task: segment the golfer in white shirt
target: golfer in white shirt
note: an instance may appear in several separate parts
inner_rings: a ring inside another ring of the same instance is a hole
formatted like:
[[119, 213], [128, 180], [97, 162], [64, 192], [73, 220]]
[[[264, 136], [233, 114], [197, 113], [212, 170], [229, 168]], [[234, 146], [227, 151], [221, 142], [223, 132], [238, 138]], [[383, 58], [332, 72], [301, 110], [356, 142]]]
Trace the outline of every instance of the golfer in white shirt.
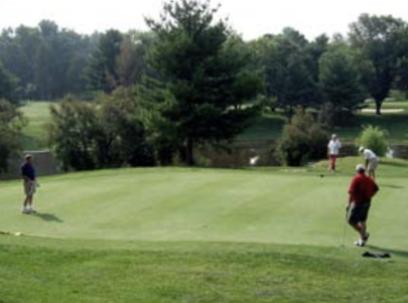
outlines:
[[371, 150], [360, 146], [359, 151], [363, 156], [365, 160], [365, 166], [368, 176], [373, 177], [371, 178], [375, 179], [375, 170], [377, 169], [379, 161], [379, 159], [375, 153]]
[[342, 145], [339, 139], [336, 134], [333, 134], [328, 144], [328, 150], [329, 166], [329, 170], [333, 172], [336, 170], [336, 161], [340, 153], [340, 148], [341, 150]]

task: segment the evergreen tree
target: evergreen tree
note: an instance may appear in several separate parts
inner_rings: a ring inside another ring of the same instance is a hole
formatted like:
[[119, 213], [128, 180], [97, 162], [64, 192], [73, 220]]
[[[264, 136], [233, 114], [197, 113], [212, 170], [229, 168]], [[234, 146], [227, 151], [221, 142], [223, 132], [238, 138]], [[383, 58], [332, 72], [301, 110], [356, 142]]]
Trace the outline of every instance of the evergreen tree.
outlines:
[[176, 2], [172, 1], [165, 3], [162, 18], [158, 21], [147, 19], [148, 25], [158, 37], [151, 53], [151, 62], [154, 68], [160, 73], [161, 79], [165, 80], [168, 96], [162, 103], [160, 110], [161, 117], [171, 126], [182, 147], [186, 162], [190, 165], [194, 164], [193, 150], [198, 143], [216, 143], [222, 140], [231, 139], [243, 129], [245, 123], [252, 114], [253, 110], [247, 103], [258, 93], [261, 81], [256, 74], [247, 68], [249, 61], [250, 52], [245, 44], [231, 33], [224, 21], [218, 21], [214, 20], [217, 9], [212, 8], [209, 1], [203, 2], [191, 0], [184, 0]]

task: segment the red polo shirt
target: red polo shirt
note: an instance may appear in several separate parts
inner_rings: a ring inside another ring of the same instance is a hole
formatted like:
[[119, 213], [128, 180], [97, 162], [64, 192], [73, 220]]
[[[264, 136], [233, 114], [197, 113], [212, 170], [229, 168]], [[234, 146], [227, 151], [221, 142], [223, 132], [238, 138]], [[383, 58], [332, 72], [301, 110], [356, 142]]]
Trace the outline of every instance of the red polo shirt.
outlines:
[[370, 202], [372, 197], [376, 194], [379, 189], [377, 185], [371, 178], [367, 176], [363, 173], [358, 173], [353, 179], [350, 185], [349, 190], [350, 198], [349, 202], [355, 202], [356, 204], [360, 204]]

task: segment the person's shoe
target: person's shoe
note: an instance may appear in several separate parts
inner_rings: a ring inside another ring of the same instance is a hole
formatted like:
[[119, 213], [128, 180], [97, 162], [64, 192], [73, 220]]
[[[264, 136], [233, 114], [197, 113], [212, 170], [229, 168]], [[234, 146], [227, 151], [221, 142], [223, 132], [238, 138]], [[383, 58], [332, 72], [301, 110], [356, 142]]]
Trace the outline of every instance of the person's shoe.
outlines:
[[358, 239], [358, 240], [354, 242], [354, 246], [355, 245], [359, 247], [364, 247], [365, 245], [365, 241], [362, 239]]
[[21, 214], [29, 214], [30, 213], [29, 209], [28, 209], [24, 207], [21, 212], [23, 213]]

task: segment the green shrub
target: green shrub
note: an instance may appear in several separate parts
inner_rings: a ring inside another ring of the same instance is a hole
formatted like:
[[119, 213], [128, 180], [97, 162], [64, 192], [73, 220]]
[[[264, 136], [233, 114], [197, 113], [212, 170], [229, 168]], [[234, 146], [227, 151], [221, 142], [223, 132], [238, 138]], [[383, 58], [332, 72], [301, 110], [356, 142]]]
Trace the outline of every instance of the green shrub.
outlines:
[[388, 147], [388, 135], [386, 131], [374, 126], [368, 125], [370, 126], [365, 127], [357, 141], [358, 145], [370, 149], [375, 152], [379, 156], [383, 156], [386, 154]]
[[151, 166], [155, 165], [154, 147], [147, 142], [145, 126], [138, 118], [139, 106], [134, 96], [125, 90], [117, 90], [111, 95], [101, 95], [93, 103], [80, 101], [66, 100], [51, 108], [52, 120], [50, 128], [50, 141], [63, 165], [63, 170], [88, 170], [98, 168], [103, 168], [127, 166]]
[[62, 162], [62, 166], [64, 170], [90, 170], [96, 168], [97, 164], [94, 154], [94, 139], [98, 131], [98, 120], [96, 114], [96, 106], [90, 103], [78, 101], [73, 101], [67, 99], [58, 104], [51, 107], [51, 113], [52, 121], [49, 127], [49, 140], [56, 153], [58, 159]]
[[310, 160], [317, 160], [325, 157], [327, 152], [326, 148], [328, 137], [328, 133], [324, 129], [321, 124], [317, 123], [312, 115], [299, 108], [296, 112], [291, 121], [286, 124], [283, 130], [282, 136], [277, 145], [276, 154], [281, 163], [290, 166], [299, 166]]

